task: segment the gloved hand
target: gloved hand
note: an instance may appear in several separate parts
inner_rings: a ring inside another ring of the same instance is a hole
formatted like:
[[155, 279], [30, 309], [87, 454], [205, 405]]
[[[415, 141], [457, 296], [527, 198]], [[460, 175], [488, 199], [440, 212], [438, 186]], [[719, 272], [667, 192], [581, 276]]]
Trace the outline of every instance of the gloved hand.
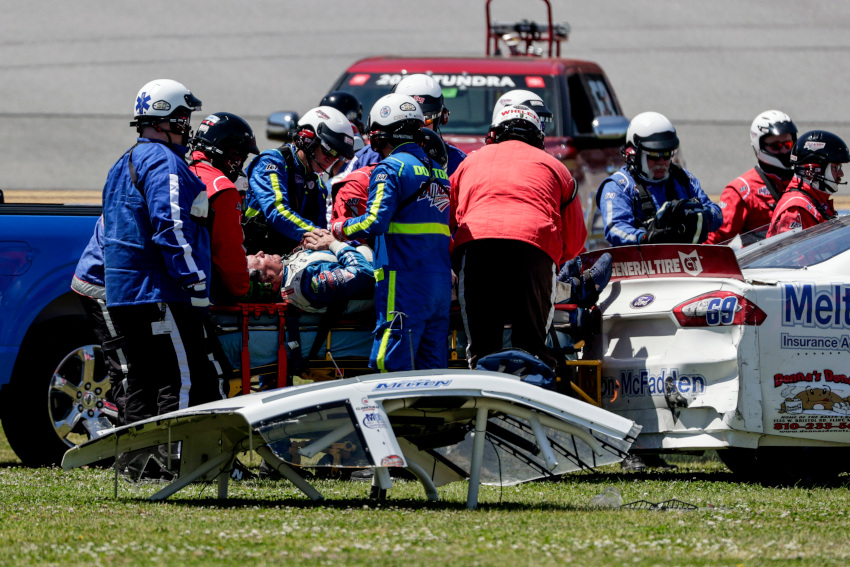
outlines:
[[657, 244], [674, 243], [678, 242], [678, 233], [673, 229], [666, 227], [660, 227], [658, 224], [657, 219], [653, 219], [647, 228], [640, 241], [641, 244]]
[[679, 212], [679, 226], [680, 242], [695, 244], [704, 242], [708, 237], [711, 214], [710, 209], [706, 208], [697, 199], [692, 199], [688, 201], [684, 201]]
[[675, 200], [664, 203], [647, 229], [640, 243], [683, 243], [692, 244], [704, 242], [708, 237], [711, 211], [694, 198], [686, 200]]

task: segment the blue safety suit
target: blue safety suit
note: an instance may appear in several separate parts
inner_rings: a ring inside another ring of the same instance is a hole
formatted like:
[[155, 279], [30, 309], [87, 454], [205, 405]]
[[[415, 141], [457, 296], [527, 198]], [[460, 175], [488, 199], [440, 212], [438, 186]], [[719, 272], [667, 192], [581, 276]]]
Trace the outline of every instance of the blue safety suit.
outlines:
[[122, 368], [126, 368], [122, 423], [128, 423], [220, 398], [216, 374], [208, 355], [203, 319], [209, 300], [209, 278], [211, 271], [210, 237], [206, 225], [208, 206], [206, 187], [182, 159], [189, 148], [139, 138], [138, 143], [121, 157], [109, 172], [103, 191], [104, 251], [106, 301], [108, 312], [120, 333]]
[[381, 371], [444, 368], [447, 364], [447, 345], [451, 292], [449, 183], [445, 171], [437, 166], [430, 168], [431, 162], [421, 147], [413, 143], [405, 143], [398, 146], [375, 168], [370, 179], [369, 196], [364, 215], [333, 224], [332, 230], [338, 241], [377, 237], [375, 265], [377, 322], [370, 364]]
[[[249, 186], [246, 201], [245, 220], [260, 216], [264, 217], [266, 224], [284, 238], [275, 249], [264, 251], [284, 254], [290, 252], [301, 240], [304, 234], [318, 228], [327, 228], [327, 206], [328, 192], [319, 175], [297, 157], [297, 148], [291, 143], [278, 148], [264, 151], [251, 162], [247, 170]], [[246, 239], [250, 239], [250, 234], [246, 229]]]
[[[605, 239], [613, 246], [632, 245], [640, 243], [647, 230], [644, 223], [648, 220], [643, 218], [638, 190], [628, 166], [624, 167], [604, 180], [597, 191], [596, 202], [603, 219]], [[721, 209], [709, 199], [702, 189], [696, 177], [684, 170], [680, 170], [687, 176], [688, 183], [684, 184], [673, 172], [671, 167], [670, 179], [656, 182], [643, 182], [647, 192], [652, 198], [656, 211], [667, 201], [667, 183], [672, 183], [677, 199], [697, 198], [703, 206], [711, 210], [710, 223], [710, 231], [716, 231], [722, 224], [723, 219]]]
[[[181, 156], [188, 150], [182, 146], [173, 146], [140, 138], [137, 145], [123, 155], [110, 170], [103, 192], [105, 282], [108, 306], [135, 305], [163, 302], [208, 303], [211, 267], [209, 231], [204, 226], [209, 211], [205, 185], [191, 171]], [[136, 184], [132, 179], [130, 163], [131, 155]]]
[[88, 244], [84, 250], [77, 264], [71, 285], [72, 289], [81, 295], [91, 298], [105, 300], [104, 260], [103, 255], [103, 217], [101, 216], [96, 223], [94, 232]]
[[[352, 160], [348, 162], [338, 176], [339, 180], [349, 173], [365, 166], [380, 162], [382, 158], [379, 153], [372, 149], [370, 145], [366, 145], [357, 152]], [[452, 175], [462, 161], [466, 158], [466, 154], [458, 148], [450, 144], [446, 143], [446, 147], [448, 151], [447, 175]]]

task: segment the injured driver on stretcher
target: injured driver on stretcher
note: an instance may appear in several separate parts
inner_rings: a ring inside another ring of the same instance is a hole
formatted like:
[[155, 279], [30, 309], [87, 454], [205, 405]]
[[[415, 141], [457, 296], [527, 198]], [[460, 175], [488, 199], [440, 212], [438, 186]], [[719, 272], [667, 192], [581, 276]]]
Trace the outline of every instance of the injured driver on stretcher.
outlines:
[[[276, 303], [289, 302], [285, 312], [286, 344], [290, 367], [297, 366], [299, 361], [318, 357], [325, 358], [329, 347], [335, 358], [368, 356], [371, 346], [374, 323], [374, 280], [373, 251], [367, 246], [337, 241], [326, 231], [319, 229], [309, 233], [294, 252], [285, 257], [260, 251], [247, 257], [249, 276], [253, 285], [264, 290], [254, 296], [260, 301]], [[249, 353], [252, 367], [276, 364], [279, 346], [277, 316], [269, 313], [252, 316], [249, 323]], [[226, 313], [213, 313], [214, 322], [223, 332], [218, 337], [226, 356], [234, 368], [241, 368], [242, 334], [239, 330], [238, 316]], [[347, 324], [345, 329], [334, 328], [341, 318], [357, 324]]]
[[[372, 344], [375, 319], [373, 297], [375, 282], [372, 250], [367, 246], [337, 241], [326, 231], [319, 229], [306, 235], [299, 248], [286, 258], [261, 252], [247, 257], [251, 281], [264, 287], [267, 301], [280, 302], [286, 299], [291, 307], [286, 311], [286, 343], [290, 361], [330, 357], [329, 349], [333, 358], [360, 357], [368, 359]], [[588, 269], [584, 269], [579, 258], [570, 261], [560, 270], [556, 292], [556, 303], [577, 304], [579, 308], [592, 307], [611, 275], [611, 256], [605, 253]], [[263, 315], [253, 320], [249, 326], [249, 349], [252, 368], [277, 363], [278, 343], [277, 320], [274, 315]], [[219, 327], [230, 327], [230, 331], [219, 336], [224, 351], [234, 368], [239, 368], [243, 334], [232, 326], [237, 318], [233, 315], [215, 314]], [[463, 329], [459, 329], [457, 348], [462, 359], [465, 343]], [[339, 319], [357, 320], [360, 324], [335, 328]], [[556, 323], [559, 316], [570, 317], [567, 312], [556, 314]]]
[[337, 241], [329, 232], [318, 229], [315, 234], [309, 232], [302, 242], [302, 246], [284, 259], [277, 255], [266, 255], [262, 251], [247, 257], [250, 278], [263, 284], [270, 284], [273, 297], [285, 300], [302, 311], [313, 313], [324, 313], [329, 305], [354, 299], [371, 299], [374, 291], [373, 251], [366, 245], [355, 246], [350, 243]]

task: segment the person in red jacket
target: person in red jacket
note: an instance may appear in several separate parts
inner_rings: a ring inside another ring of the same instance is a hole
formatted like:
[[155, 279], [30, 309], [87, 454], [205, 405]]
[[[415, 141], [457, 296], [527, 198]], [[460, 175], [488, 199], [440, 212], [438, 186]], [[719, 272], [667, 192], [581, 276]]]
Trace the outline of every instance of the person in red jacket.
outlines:
[[577, 222], [569, 215], [562, 215], [575, 202], [576, 184], [565, 165], [543, 150], [544, 134], [539, 116], [527, 106], [516, 105], [502, 109], [491, 127], [485, 147], [469, 155], [450, 178], [451, 193], [453, 264], [458, 277], [458, 295], [468, 341], [467, 351], [470, 367], [474, 368], [480, 358], [502, 349], [504, 324], [512, 325], [511, 346], [527, 351], [553, 368], [555, 362], [545, 347], [546, 336], [554, 314], [554, 295], [559, 267], [583, 250], [586, 234], [583, 217]]
[[842, 139], [830, 132], [815, 130], [802, 135], [796, 142], [791, 158], [795, 174], [788, 187], [776, 206], [767, 235], [768, 238], [796, 228], [805, 229], [827, 221], [837, 216], [831, 196], [843, 182], [843, 164], [850, 162], [850, 151]]
[[200, 125], [191, 143], [192, 150], [190, 168], [205, 184], [212, 214], [211, 235], [211, 251], [213, 270], [212, 294], [215, 302], [231, 302], [240, 298], [248, 300], [252, 286], [249, 276], [241, 224], [243, 194], [248, 187], [242, 168], [249, 154], [258, 154], [259, 150], [251, 127], [242, 118], [230, 113], [222, 112], [208, 115]]
[[728, 184], [721, 195], [719, 204], [723, 213], [723, 223], [720, 229], [709, 234], [706, 244], [725, 243], [737, 235], [742, 235], [742, 243], [746, 245], [764, 238], [776, 204], [788, 185], [793, 175], [790, 159], [792, 150], [797, 138], [797, 128], [789, 116], [777, 110], [769, 110], [759, 114], [752, 122], [750, 132], [751, 143], [758, 161], [756, 166]]

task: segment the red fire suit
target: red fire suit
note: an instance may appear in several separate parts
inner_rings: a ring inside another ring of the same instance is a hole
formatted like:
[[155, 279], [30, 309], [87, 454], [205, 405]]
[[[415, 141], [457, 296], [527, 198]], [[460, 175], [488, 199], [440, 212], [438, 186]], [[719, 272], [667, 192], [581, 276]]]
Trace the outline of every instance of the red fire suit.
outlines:
[[453, 262], [459, 278], [458, 294], [468, 341], [467, 351], [470, 367], [474, 368], [480, 358], [501, 349], [504, 325], [510, 323], [512, 327], [511, 343], [513, 347], [528, 351], [550, 366], [555, 364], [545, 345], [546, 335], [552, 322], [556, 268], [576, 256], [584, 247], [586, 231], [580, 203], [574, 199], [575, 181], [562, 163], [544, 151], [521, 141], [510, 140], [487, 146], [469, 155], [450, 178], [453, 240]]
[[213, 270], [213, 283], [212, 294], [218, 302], [232, 300], [247, 294], [250, 288], [245, 248], [243, 246], [243, 234], [241, 226], [242, 205], [242, 196], [234, 184], [221, 171], [210, 164], [203, 152], [193, 151], [191, 157], [192, 161], [190, 168], [205, 184], [210, 205], [210, 210], [214, 211], [211, 230], [211, 251]]
[[360, 216], [365, 214], [369, 193], [370, 175], [379, 162], [376, 162], [353, 171], [332, 186], [333, 203], [331, 224]]
[[[774, 198], [762, 179], [757, 170], [753, 168], [741, 176], [730, 182], [723, 191], [719, 203], [723, 216], [723, 223], [720, 229], [709, 234], [706, 244], [716, 244], [724, 242], [740, 234], [746, 233], [767, 226], [771, 220], [775, 203]], [[784, 192], [790, 180], [783, 180], [773, 174], [765, 173], [769, 180], [773, 182], [780, 195]]]
[[775, 209], [767, 236], [768, 238], [777, 234], [799, 227], [805, 229], [827, 221], [837, 215], [836, 211], [829, 193], [814, 188], [799, 177], [795, 176], [782, 196]]

